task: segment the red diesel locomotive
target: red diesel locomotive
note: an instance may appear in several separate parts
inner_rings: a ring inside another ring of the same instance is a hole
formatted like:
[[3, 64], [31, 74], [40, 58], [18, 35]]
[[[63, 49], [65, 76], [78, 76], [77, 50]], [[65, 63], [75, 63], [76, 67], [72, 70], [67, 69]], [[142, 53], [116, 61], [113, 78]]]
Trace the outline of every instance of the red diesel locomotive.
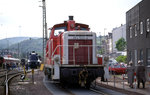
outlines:
[[102, 58], [98, 58], [96, 52], [96, 33], [88, 31], [90, 30], [90, 29], [88, 25], [79, 23], [75, 23], [74, 19], [73, 21], [73, 16], [69, 16], [69, 20], [68, 21], [64, 21], [64, 23], [54, 25], [51, 29], [49, 40], [47, 41], [46, 48], [46, 56], [45, 73], [51, 80], [58, 81], [62, 84], [78, 84], [82, 86], [84, 86], [88, 88], [90, 85], [90, 83], [98, 77], [104, 78], [104, 71], [102, 62]]

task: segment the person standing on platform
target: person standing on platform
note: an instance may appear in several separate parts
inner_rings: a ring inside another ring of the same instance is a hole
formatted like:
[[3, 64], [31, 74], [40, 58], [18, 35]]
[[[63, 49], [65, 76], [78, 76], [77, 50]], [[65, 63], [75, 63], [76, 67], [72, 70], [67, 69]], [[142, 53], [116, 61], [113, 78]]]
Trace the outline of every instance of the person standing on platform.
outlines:
[[144, 89], [145, 87], [146, 78], [145, 75], [145, 68], [143, 64], [144, 63], [139, 60], [138, 62], [137, 71], [137, 79], [138, 83], [137, 85], [138, 89], [140, 86], [140, 82], [142, 82], [143, 86]]
[[127, 67], [127, 73], [128, 79], [129, 87], [133, 88], [134, 76], [134, 70], [132, 61], [130, 61]]
[[109, 57], [104, 57], [104, 81], [108, 81], [109, 78], [110, 80], [109, 69], [109, 64], [108, 60], [109, 62]]

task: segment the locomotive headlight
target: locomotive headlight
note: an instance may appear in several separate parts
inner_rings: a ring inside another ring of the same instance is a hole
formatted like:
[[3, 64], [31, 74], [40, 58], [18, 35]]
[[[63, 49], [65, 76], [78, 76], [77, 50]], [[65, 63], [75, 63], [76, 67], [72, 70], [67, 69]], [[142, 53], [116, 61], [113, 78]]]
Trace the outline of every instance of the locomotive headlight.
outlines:
[[60, 59], [58, 58], [60, 57], [55, 57], [54, 60], [57, 64], [58, 63]]
[[28, 60], [28, 64], [30, 61], [31, 60]]

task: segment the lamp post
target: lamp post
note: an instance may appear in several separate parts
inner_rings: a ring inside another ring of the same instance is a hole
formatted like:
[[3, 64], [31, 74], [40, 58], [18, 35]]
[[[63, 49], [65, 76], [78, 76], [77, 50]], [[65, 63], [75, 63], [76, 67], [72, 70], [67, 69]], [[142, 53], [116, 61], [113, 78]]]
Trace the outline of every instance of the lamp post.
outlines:
[[7, 43], [8, 55], [9, 53], [9, 41], [6, 37]]
[[101, 47], [101, 32], [99, 32], [99, 37], [100, 45]]
[[18, 57], [20, 60], [20, 44], [18, 42]]
[[106, 52], [107, 48], [106, 50], [107, 47], [106, 44], [107, 46], [106, 42], [106, 38], [105, 34], [106, 28], [104, 28], [104, 53], [106, 56]]
[[105, 31], [108, 29], [104, 28], [104, 38], [105, 36]]

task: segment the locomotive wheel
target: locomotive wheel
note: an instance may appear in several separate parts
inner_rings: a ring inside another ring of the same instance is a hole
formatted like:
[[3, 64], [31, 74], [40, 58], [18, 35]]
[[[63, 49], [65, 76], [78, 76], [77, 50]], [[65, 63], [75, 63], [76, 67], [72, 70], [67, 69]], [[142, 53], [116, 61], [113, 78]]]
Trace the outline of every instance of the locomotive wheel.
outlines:
[[48, 80], [49, 80], [53, 79], [51, 77], [51, 69], [47, 68], [46, 67], [44, 71], [46, 78], [47, 76]]
[[48, 74], [48, 79], [51, 80], [52, 79], [50, 74], [49, 76]]
[[88, 89], [90, 88], [90, 84], [92, 83], [88, 83], [84, 86]]

